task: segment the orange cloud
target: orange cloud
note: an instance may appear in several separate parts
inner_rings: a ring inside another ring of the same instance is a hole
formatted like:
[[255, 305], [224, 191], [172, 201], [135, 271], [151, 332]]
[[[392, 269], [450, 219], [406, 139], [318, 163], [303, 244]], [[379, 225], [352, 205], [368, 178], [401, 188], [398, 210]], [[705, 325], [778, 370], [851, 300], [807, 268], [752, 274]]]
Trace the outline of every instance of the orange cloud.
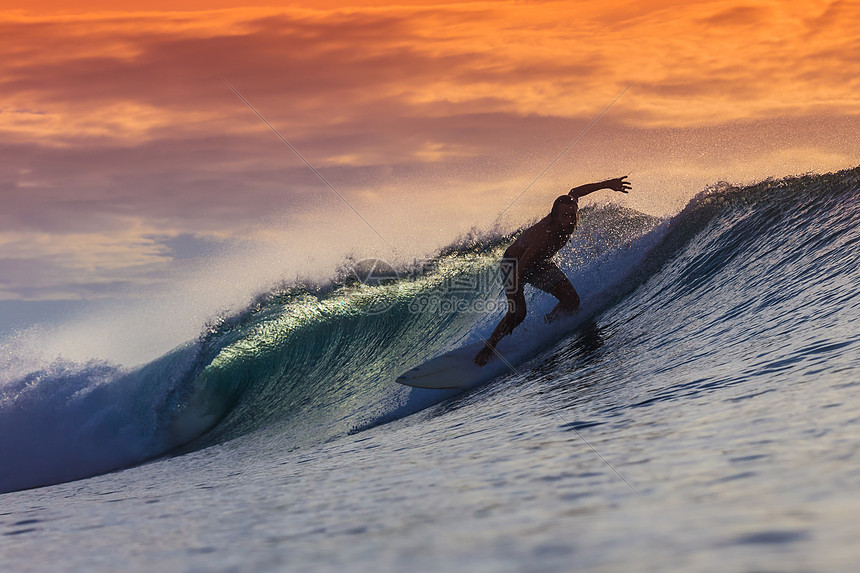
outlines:
[[[102, 252], [121, 261], [125, 247], [139, 254], [127, 260], [157, 260], [165, 251], [155, 242], [135, 242], [125, 229], [135, 227], [141, 236], [180, 234], [211, 237], [245, 233], [268, 213], [288, 209], [294, 222], [314, 219], [323, 204], [343, 207], [224, 84], [226, 78], [359, 208], [388, 207], [377, 215], [385, 224], [415, 233], [417, 219], [403, 218], [416, 209], [465, 228], [496, 213], [490, 206], [511, 199], [628, 85], [632, 87], [575, 151], [558, 164], [523, 201], [524, 217], [543, 209], [543, 191], [579, 178], [603, 177], [638, 169], [643, 182], [664, 194], [630, 196], [631, 206], [664, 212], [729, 168], [744, 178], [851, 165], [860, 152], [855, 135], [860, 119], [860, 36], [854, 25], [857, 3], [834, 1], [727, 0], [618, 2], [476, 2], [439, 5], [330, 2], [323, 4], [245, 8], [183, 0], [116, 11], [104, 1], [77, 4], [74, 12], [46, 0], [24, 10], [0, 12], [0, 220], [7, 245], [22, 245], [28, 236], [74, 235], [82, 248], [67, 255], [78, 260], [68, 268], [83, 269]], [[40, 239], [43, 260], [55, 260], [58, 251]], [[113, 241], [120, 245], [115, 251], [98, 247]], [[0, 244], [0, 261], [12, 253]]]
[[115, 14], [7, 19], [0, 29], [0, 80], [4, 85], [2, 129], [20, 136], [31, 130], [33, 137], [102, 136], [137, 140], [165, 126], [214, 129], [230, 104], [217, 82], [223, 76], [263, 99], [269, 110], [280, 108], [292, 127], [302, 129], [300, 116], [315, 128], [365, 115], [369, 106], [403, 106], [403, 114], [444, 115], [480, 111], [572, 117], [591, 116], [628, 84], [636, 86], [626, 104], [627, 121], [639, 125], [704, 125], [739, 119], [822, 112], [858, 114], [860, 59], [855, 57], [860, 36], [854, 29], [848, 6], [838, 2], [803, 7], [772, 1], [750, 6], [731, 1], [610, 6], [593, 3], [483, 3], [434, 7], [398, 7], [357, 10], [253, 9], [179, 13]]

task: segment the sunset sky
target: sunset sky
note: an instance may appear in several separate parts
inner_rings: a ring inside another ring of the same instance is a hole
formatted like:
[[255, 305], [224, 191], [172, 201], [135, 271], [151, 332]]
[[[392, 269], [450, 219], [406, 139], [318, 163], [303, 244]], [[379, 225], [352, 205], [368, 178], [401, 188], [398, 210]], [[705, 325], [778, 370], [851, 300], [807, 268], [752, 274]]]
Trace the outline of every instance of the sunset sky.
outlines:
[[[848, 1], [666, 0], [552, 2], [532, 1], [448, 2], [271, 1], [250, 9], [230, 0], [126, 2], [120, 12], [110, 0], [75, 1], [0, 2], [0, 301], [0, 312], [11, 316], [18, 301], [74, 301], [138, 295], [182, 279], [184, 271], [209, 258], [267, 244], [285, 255], [267, 262], [267, 279], [297, 277], [328, 255], [332, 261], [350, 252], [424, 255], [473, 227], [484, 229], [604, 110], [606, 114], [504, 215], [502, 228], [516, 227], [547, 210], [554, 197], [576, 184], [629, 174], [634, 189], [628, 197], [604, 191], [592, 197], [655, 214], [672, 214], [706, 186], [721, 180], [740, 183], [811, 171], [829, 171], [860, 165], [860, 3]], [[365, 222], [311, 172], [227, 86], [226, 79], [340, 192]]]

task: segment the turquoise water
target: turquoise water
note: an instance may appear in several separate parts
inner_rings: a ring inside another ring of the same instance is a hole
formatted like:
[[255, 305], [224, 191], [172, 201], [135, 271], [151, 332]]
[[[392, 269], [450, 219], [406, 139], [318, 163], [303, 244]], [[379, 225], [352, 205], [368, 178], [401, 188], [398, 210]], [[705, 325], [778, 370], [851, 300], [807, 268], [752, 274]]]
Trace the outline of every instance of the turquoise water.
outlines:
[[[858, 528], [860, 381], [860, 215], [857, 210], [860, 170], [772, 181], [745, 188], [717, 187], [699, 195], [676, 217], [663, 221], [612, 206], [585, 210], [575, 239], [558, 260], [584, 299], [582, 315], [568, 333], [494, 381], [462, 393], [414, 390], [391, 383], [400, 372], [430, 357], [487, 334], [500, 315], [476, 310], [498, 294], [475, 286], [491, 273], [510, 236], [450, 248], [427, 268], [398, 269], [401, 278], [375, 286], [338, 280], [319, 293], [295, 288], [267, 294], [243, 313], [214, 323], [200, 338], [135, 371], [107, 364], [53, 364], [39, 371], [4, 372], [0, 430], [0, 562], [6, 569], [354, 570], [641, 571], [855, 571], [859, 563]], [[540, 338], [542, 312], [553, 305], [544, 294], [529, 291], [530, 316], [517, 335]], [[466, 311], [444, 312], [439, 301], [456, 299]]]

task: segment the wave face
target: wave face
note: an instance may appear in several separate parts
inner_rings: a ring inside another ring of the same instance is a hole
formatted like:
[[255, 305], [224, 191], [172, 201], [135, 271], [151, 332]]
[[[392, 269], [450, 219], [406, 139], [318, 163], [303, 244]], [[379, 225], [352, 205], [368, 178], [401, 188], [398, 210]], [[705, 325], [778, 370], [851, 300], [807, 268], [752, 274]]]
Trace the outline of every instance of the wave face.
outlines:
[[[346, 264], [341, 277], [323, 289], [283, 288], [265, 294], [243, 312], [217, 321], [199, 338], [142, 367], [131, 370], [100, 362], [81, 364], [59, 362], [33, 370], [9, 360], [0, 377], [0, 492], [61, 482], [106, 472], [170, 452], [177, 454], [228, 441], [252, 432], [267, 431], [293, 449], [321, 442], [414, 413], [456, 393], [411, 389], [391, 383], [398, 374], [436, 355], [487, 335], [502, 314], [497, 280], [497, 261], [513, 236], [470, 239], [444, 250], [434, 260], [394, 269], [372, 261]], [[745, 188], [718, 185], [699, 194], [674, 218], [662, 220], [611, 205], [582, 210], [581, 226], [557, 260], [583, 298], [583, 318], [601, 316], [613, 323], [633, 324], [646, 312], [654, 331], [671, 333], [656, 340], [644, 331], [631, 338], [624, 351], [631, 357], [661, 347], [667, 372], [676, 361], [688, 360], [691, 346], [701, 355], [729, 333], [746, 340], [792, 329], [798, 341], [789, 358], [756, 367], [766, 373], [786, 367], [785, 360], [826, 359], [834, 343], [816, 345], [805, 327], [812, 312], [817, 320], [860, 305], [856, 285], [860, 283], [859, 169], [769, 181]], [[529, 316], [515, 336], [538, 336], [542, 317], [554, 302], [529, 287]], [[750, 365], [724, 366], [726, 379], [751, 375]], [[858, 342], [857, 328], [836, 344], [850, 345]], [[574, 338], [591, 321], [584, 320], [567, 335]]]

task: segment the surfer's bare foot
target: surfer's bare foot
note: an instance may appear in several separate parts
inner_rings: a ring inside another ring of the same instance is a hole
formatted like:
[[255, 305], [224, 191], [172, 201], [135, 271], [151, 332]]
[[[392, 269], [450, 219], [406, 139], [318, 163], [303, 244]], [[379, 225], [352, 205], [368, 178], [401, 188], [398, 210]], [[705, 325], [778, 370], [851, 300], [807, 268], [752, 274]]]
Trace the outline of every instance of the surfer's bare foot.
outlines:
[[488, 362], [493, 353], [493, 349], [489, 345], [485, 345], [483, 349], [476, 355], [473, 361], [475, 364], [482, 367]]
[[550, 313], [546, 314], [544, 319], [545, 323], [550, 324], [558, 319], [563, 316], [570, 316], [578, 310], [578, 306], [574, 307], [566, 308], [559, 305], [554, 308]]
[[546, 314], [544, 319], [545, 323], [549, 324], [555, 321], [562, 316], [570, 315], [573, 311], [562, 311], [557, 308]]

